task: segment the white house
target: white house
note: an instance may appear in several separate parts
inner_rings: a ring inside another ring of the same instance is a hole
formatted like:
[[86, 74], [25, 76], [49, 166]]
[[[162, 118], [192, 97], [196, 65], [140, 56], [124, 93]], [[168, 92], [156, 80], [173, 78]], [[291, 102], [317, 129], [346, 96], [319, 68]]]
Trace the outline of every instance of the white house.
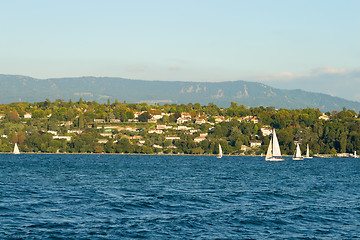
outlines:
[[250, 147], [252, 148], [256, 147], [260, 147], [262, 143], [262, 141], [258, 140], [251, 140], [249, 141], [250, 143]]
[[99, 138], [98, 143], [106, 144], [108, 141], [107, 139], [100, 139]]
[[192, 127], [182, 126], [178, 126], [174, 129], [176, 130], [180, 130], [183, 131], [192, 129]]
[[191, 120], [189, 118], [185, 118], [179, 117], [177, 120], [177, 124], [182, 124], [189, 121]]
[[326, 121], [330, 119], [331, 118], [327, 115], [323, 113], [322, 116], [321, 116], [317, 119], [321, 119]]
[[52, 139], [64, 139], [68, 141], [71, 141], [72, 137], [70, 136], [60, 136], [56, 135], [52, 137], [54, 138]]
[[32, 114], [30, 113], [25, 113], [24, 115], [24, 119], [25, 118], [27, 119], [32, 118]]
[[205, 124], [206, 122], [206, 120], [204, 119], [196, 119], [195, 124]]
[[75, 130], [69, 130], [66, 132], [71, 133], [81, 134], [83, 131], [84, 130], [77, 130], [73, 129]]
[[168, 140], [180, 140], [180, 137], [176, 136], [166, 136], [165, 139]]
[[214, 119], [216, 123], [219, 123], [225, 121], [225, 117], [223, 116], [214, 116]]
[[265, 136], [271, 135], [272, 131], [271, 127], [269, 126], [263, 126], [261, 129], [262, 135]]
[[100, 133], [100, 135], [104, 137], [109, 137], [110, 138], [114, 135], [111, 133], [106, 133], [108, 132], [104, 133]]
[[164, 148], [162, 146], [154, 144], [153, 146], [152, 144], [152, 147], [157, 148]]
[[54, 135], [57, 135], [57, 131], [54, 131], [49, 130], [46, 132]]
[[163, 130], [159, 129], [154, 130], [156, 129], [151, 129], [147, 132], [150, 134], [154, 133], [159, 134], [163, 134]]

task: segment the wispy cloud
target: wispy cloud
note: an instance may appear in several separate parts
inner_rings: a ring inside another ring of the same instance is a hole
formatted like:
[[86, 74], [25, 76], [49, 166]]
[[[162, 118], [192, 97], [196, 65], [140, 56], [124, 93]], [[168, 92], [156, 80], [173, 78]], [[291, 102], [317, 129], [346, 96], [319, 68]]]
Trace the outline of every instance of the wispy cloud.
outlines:
[[318, 77], [324, 75], [343, 75], [356, 73], [360, 73], [360, 69], [351, 69], [339, 68], [325, 67], [321, 67], [319, 68], [313, 69], [308, 72], [304, 73], [300, 73], [284, 72], [272, 74], [267, 74], [256, 76], [255, 79], [259, 81], [267, 81], [271, 82], [278, 81], [287, 81], [287, 82], [299, 79], [314, 77]]
[[338, 68], [324, 67], [320, 67], [322, 68], [313, 69], [311, 72], [311, 74], [319, 75], [320, 74], [345, 74], [350, 72], [354, 70], [352, 70], [342, 68]]

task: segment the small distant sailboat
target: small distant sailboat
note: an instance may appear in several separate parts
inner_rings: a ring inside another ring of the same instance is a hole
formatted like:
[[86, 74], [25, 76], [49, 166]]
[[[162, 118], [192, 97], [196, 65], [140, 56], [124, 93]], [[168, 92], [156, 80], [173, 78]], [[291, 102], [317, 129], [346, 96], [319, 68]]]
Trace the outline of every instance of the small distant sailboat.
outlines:
[[296, 143], [296, 147], [295, 156], [294, 154], [293, 160], [303, 160], [303, 157], [301, 155], [300, 144], [298, 143]]
[[314, 157], [310, 157], [309, 150], [309, 146], [307, 143], [307, 149], [306, 154], [304, 158], [307, 159], [311, 159]]
[[275, 129], [273, 129], [272, 132], [272, 136], [270, 142], [265, 159], [267, 161], [283, 161], [284, 159], [282, 158], [279, 143], [276, 134]]
[[222, 158], [223, 153], [222, 152], [222, 148], [220, 144], [219, 145], [219, 155], [218, 153], [217, 158]]
[[15, 143], [14, 150], [13, 149], [13, 154], [20, 154], [20, 153], [17, 143]]
[[352, 158], [359, 158], [359, 154], [358, 156], [356, 151], [354, 151], [354, 154], [350, 154], [349, 157]]

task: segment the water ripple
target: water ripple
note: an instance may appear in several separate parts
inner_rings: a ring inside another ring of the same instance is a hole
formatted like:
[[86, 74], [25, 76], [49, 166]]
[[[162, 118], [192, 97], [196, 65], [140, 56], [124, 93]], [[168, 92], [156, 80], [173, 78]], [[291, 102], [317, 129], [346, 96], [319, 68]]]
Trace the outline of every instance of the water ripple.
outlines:
[[360, 219], [360, 162], [355, 159], [315, 159], [298, 162], [290, 160], [274, 164], [265, 162], [263, 158], [243, 157], [225, 157], [219, 160], [212, 157], [186, 156], [67, 155], [23, 155], [17, 156], [2, 154], [0, 160], [0, 239], [133, 239], [137, 238], [150, 239], [359, 239]]

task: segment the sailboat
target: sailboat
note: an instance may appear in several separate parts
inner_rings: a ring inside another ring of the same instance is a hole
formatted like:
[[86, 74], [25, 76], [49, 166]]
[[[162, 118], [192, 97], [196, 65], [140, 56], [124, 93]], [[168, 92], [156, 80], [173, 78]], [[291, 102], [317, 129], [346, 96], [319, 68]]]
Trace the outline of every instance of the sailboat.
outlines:
[[272, 132], [272, 136], [270, 142], [265, 159], [267, 161], [283, 161], [284, 159], [282, 158], [280, 149], [278, 140], [276, 134], [275, 129], [273, 129]]
[[304, 158], [308, 159], [312, 159], [314, 157], [310, 157], [309, 150], [309, 146], [307, 143], [307, 147], [306, 156]]
[[359, 158], [359, 157], [356, 152], [355, 150], [354, 153], [355, 154], [349, 154], [349, 157], [352, 158]]
[[303, 157], [301, 155], [300, 144], [298, 143], [296, 143], [296, 150], [294, 155], [293, 160], [303, 160]]
[[219, 155], [218, 153], [217, 158], [222, 158], [223, 153], [222, 152], [222, 148], [220, 144], [219, 145]]
[[14, 150], [13, 149], [13, 154], [20, 154], [20, 153], [17, 143], [15, 143]]

